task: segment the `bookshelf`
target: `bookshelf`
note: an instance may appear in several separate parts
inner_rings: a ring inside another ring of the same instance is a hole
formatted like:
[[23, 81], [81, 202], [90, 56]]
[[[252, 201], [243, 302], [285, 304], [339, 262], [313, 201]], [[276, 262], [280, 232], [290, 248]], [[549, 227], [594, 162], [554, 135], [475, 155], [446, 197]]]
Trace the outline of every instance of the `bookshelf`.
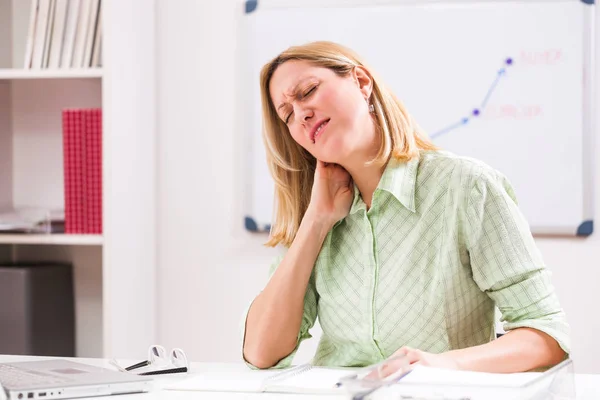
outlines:
[[156, 342], [156, 228], [156, 155], [155, 86], [155, 27], [154, 0], [102, 0], [103, 39], [101, 68], [49, 69], [23, 69], [31, 0], [0, 0], [0, 207], [34, 206], [55, 209], [64, 207], [64, 196], [61, 112], [63, 108], [101, 107], [103, 111], [103, 235], [73, 235], [69, 234], [29, 235], [0, 234], [0, 261], [48, 261], [71, 262], [74, 268], [76, 319], [76, 356], [85, 357], [144, 358], [148, 347]]
[[103, 243], [103, 239], [102, 235], [86, 235], [64, 234], [37, 234], [23, 235], [17, 234], [13, 235], [9, 234], [2, 234], [0, 237], [0, 244], [9, 244], [14, 245], [25, 244], [34, 245], [38, 244], [61, 245], [96, 245], [101, 246]]
[[37, 79], [71, 79], [94, 78], [102, 78], [102, 68], [97, 68], [66, 70], [55, 69], [45, 70], [29, 70], [17, 68], [14, 69], [10, 68], [2, 68], [0, 71], [0, 81], [20, 80]]

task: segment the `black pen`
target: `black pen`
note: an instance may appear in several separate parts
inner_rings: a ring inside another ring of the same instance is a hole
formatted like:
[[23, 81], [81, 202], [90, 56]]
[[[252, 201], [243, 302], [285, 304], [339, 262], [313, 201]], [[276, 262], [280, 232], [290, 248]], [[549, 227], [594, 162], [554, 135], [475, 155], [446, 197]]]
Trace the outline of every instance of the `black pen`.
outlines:
[[157, 375], [164, 374], [181, 373], [188, 372], [188, 368], [186, 367], [178, 367], [176, 368], [168, 369], [152, 371], [140, 373], [139, 375]]
[[139, 368], [150, 365], [150, 361], [147, 360], [130, 366], [125, 368], [125, 370], [130, 371], [134, 369], [138, 369]]
[[[357, 376], [357, 374], [350, 374], [352, 375], [345, 376], [341, 379], [355, 379]], [[336, 388], [342, 387], [343, 383], [342, 381], [338, 381], [334, 386]]]

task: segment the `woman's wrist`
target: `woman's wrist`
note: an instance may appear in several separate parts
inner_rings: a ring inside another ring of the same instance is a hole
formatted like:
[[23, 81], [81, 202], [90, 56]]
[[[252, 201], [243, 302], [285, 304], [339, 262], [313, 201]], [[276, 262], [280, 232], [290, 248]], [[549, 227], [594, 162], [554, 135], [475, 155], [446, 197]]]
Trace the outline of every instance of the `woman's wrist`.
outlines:
[[465, 367], [465, 361], [463, 355], [460, 350], [452, 350], [442, 354], [456, 367], [453, 369], [460, 370], [467, 370], [469, 369]]
[[325, 216], [308, 209], [305, 214], [302, 220], [301, 225], [306, 226], [309, 230], [318, 232], [319, 236], [324, 238], [331, 229], [335, 223]]

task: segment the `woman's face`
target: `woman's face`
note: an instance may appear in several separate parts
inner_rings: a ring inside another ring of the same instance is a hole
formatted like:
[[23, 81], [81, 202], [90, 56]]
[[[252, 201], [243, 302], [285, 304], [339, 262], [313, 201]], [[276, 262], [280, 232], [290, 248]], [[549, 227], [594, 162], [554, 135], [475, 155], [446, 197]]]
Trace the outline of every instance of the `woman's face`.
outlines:
[[341, 77], [329, 69], [315, 66], [305, 61], [287, 61], [276, 69], [270, 81], [270, 95], [278, 115], [286, 124], [294, 140], [316, 158], [325, 162], [344, 165], [353, 154], [363, 154], [373, 148], [375, 137], [374, 125], [367, 101], [370, 97], [372, 89], [372, 80], [363, 67], [357, 67], [346, 76]]

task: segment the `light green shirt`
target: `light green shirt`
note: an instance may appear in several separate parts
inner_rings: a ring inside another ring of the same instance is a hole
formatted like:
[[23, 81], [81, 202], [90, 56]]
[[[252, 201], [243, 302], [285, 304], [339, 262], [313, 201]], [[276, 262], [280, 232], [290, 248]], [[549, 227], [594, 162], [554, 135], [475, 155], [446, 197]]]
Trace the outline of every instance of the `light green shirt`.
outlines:
[[[500, 309], [505, 331], [521, 327], [535, 328], [555, 338], [564, 351], [570, 353], [569, 328], [541, 256], [530, 233], [529, 226], [518, 208], [513, 190], [503, 175], [481, 162], [444, 152], [422, 152], [420, 158], [404, 163], [391, 159], [373, 196], [372, 206], [368, 211], [356, 187], [353, 203], [348, 216], [334, 226], [325, 239], [308, 285], [298, 342], [311, 337], [309, 331], [318, 316], [323, 331], [313, 363], [326, 366], [367, 366], [388, 357], [403, 345], [429, 352], [438, 353], [487, 343], [495, 338], [495, 305]], [[275, 366], [285, 367], [291, 364], [295, 351]], [[271, 267], [271, 275], [278, 264], [279, 260]]]

